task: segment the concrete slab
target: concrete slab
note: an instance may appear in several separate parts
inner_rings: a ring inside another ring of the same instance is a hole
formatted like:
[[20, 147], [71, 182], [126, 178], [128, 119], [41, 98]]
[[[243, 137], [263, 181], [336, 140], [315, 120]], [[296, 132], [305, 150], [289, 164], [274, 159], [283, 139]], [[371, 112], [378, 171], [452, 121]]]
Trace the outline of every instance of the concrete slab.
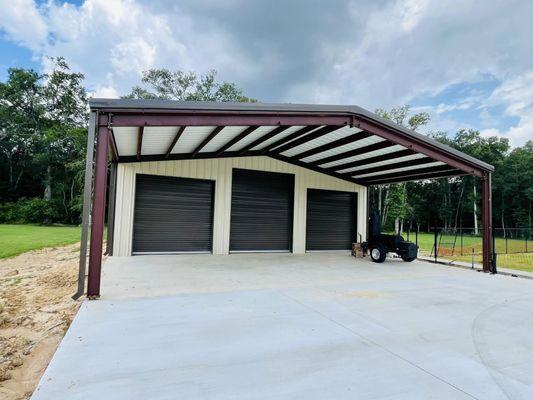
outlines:
[[104, 267], [102, 299], [84, 303], [43, 377], [32, 399], [177, 399], [533, 399], [533, 312], [533, 281], [505, 276], [494, 276], [472, 271], [421, 262], [405, 263], [394, 259], [380, 265], [343, 254], [320, 253], [303, 255], [269, 254], [154, 256], [109, 259]]

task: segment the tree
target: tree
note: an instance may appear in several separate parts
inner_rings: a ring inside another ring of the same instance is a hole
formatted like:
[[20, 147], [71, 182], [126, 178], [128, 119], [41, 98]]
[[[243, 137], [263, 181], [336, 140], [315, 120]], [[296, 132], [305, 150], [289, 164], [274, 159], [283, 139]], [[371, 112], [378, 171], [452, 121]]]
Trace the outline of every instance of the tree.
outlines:
[[[408, 202], [406, 183], [400, 183], [386, 186], [380, 185], [377, 187], [378, 193], [378, 211], [382, 217], [382, 223], [385, 224], [389, 216], [394, 219], [394, 228], [396, 234], [400, 234], [403, 229], [403, 222], [407, 215], [410, 209]], [[409, 116], [411, 106], [405, 105], [399, 107], [395, 107], [388, 111], [382, 109], [378, 109], [374, 112], [379, 116], [392, 121], [399, 125], [405, 126], [412, 130], [416, 130], [425, 125], [430, 121], [430, 117], [428, 113], [422, 112]], [[384, 203], [382, 203], [383, 193], [384, 189], [386, 193]]]
[[[85, 131], [88, 116], [87, 97], [83, 82], [83, 74], [71, 72], [65, 60], [60, 57], [52, 60], [52, 71], [43, 75], [31, 70], [15, 68], [9, 70], [7, 81], [0, 84], [0, 155], [1, 178], [2, 193], [0, 197], [1, 202], [18, 200], [25, 197], [29, 198], [41, 195], [48, 204], [48, 210], [55, 209], [42, 222], [51, 222], [49, 216], [57, 214], [59, 219], [66, 221], [73, 221], [77, 218], [71, 208], [79, 191], [75, 186], [74, 176], [78, 172], [69, 168], [75, 160], [83, 159], [86, 138]], [[8, 179], [3, 179], [4, 173]]]
[[150, 99], [173, 100], [199, 101], [238, 102], [255, 102], [257, 101], [244, 95], [242, 89], [238, 88], [234, 83], [226, 82], [218, 83], [216, 80], [216, 71], [212, 70], [205, 74], [199, 76], [193, 72], [186, 72], [179, 70], [173, 71], [163, 68], [161, 69], [151, 69], [143, 72], [142, 77], [142, 82], [143, 86], [135, 86], [130, 93], [123, 97], [133, 99]]

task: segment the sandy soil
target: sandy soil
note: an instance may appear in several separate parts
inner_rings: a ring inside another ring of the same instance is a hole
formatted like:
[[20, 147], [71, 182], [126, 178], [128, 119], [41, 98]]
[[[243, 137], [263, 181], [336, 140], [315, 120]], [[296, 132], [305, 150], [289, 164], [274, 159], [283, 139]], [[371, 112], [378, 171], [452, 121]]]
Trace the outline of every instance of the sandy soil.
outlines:
[[75, 292], [77, 284], [77, 272], [79, 252], [79, 244], [56, 248], [49, 248], [25, 253], [13, 258], [0, 260], [0, 398], [6, 400], [16, 400], [29, 398], [78, 309], [81, 301], [71, 300], [71, 295]]

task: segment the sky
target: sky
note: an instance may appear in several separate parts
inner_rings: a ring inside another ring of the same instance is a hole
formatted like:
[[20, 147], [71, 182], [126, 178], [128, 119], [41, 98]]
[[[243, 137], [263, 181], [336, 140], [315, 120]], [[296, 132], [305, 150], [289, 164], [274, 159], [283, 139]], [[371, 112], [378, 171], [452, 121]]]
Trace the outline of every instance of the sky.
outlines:
[[116, 97], [128, 93], [132, 86], [139, 84], [142, 71], [151, 68], [167, 68], [204, 73], [215, 68], [219, 79], [234, 82], [249, 96], [264, 102], [355, 104], [371, 110], [409, 104], [413, 111], [427, 111], [432, 119], [425, 131], [445, 131], [452, 135], [460, 129], [477, 129], [485, 136], [496, 135], [508, 138], [514, 147], [533, 139], [533, 4], [530, 0], [182, 0], [40, 0], [0, 0], [0, 80], [5, 80], [9, 67], [24, 67], [46, 72], [49, 65], [48, 57], [64, 56], [72, 69], [85, 73], [87, 89], [96, 97]]

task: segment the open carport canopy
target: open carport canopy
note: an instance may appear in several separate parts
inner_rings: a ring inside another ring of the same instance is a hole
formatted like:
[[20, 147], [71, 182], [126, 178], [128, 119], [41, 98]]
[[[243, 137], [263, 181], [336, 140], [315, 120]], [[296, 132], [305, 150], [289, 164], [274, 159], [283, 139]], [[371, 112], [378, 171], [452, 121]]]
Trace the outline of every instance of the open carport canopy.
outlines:
[[[86, 244], [89, 216], [89, 209], [92, 204], [88, 286], [87, 293], [90, 297], [99, 296], [106, 196], [108, 158], [111, 153], [113, 165], [117, 163], [231, 157], [266, 156], [364, 186], [376, 185], [415, 180], [468, 175], [482, 177], [483, 269], [489, 272], [492, 261], [490, 179], [492, 166], [422, 135], [395, 124], [357, 106], [340, 106], [246, 103], [191, 102], [153, 100], [91, 99], [90, 104], [90, 118], [85, 179], [82, 240], [77, 297], [83, 293], [84, 287]], [[93, 165], [93, 149], [96, 160]]]
[[124, 162], [252, 156], [267, 156], [365, 186], [414, 180], [456, 176], [468, 174], [482, 177], [494, 170], [492, 166], [422, 135], [404, 128], [356, 106], [338, 106], [244, 103], [225, 103], [111, 99], [91, 99], [90, 109], [98, 112], [98, 127], [109, 128], [111, 153], [116, 162]]

